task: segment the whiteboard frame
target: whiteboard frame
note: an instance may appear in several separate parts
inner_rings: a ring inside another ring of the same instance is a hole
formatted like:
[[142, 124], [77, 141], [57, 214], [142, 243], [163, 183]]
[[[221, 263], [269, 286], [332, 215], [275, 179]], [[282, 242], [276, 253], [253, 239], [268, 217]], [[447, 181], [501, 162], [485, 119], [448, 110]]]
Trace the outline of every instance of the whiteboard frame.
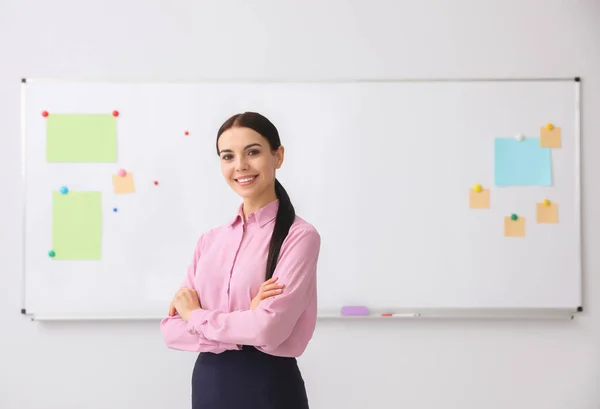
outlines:
[[[508, 319], [528, 320], [533, 319], [556, 320], [571, 320], [581, 313], [579, 310], [547, 308], [547, 309], [423, 309], [412, 311], [395, 312], [392, 317], [382, 316], [388, 311], [380, 310], [374, 310], [365, 316], [341, 316], [339, 310], [319, 310], [317, 317], [319, 321], [344, 320], [358, 321], [381, 320], [447, 319], [470, 320], [493, 319], [497, 320]], [[164, 317], [158, 316], [104, 316], [82, 315], [76, 316], [54, 315], [37, 315], [33, 314], [29, 316], [32, 321], [48, 322], [59, 321], [84, 321], [88, 322], [97, 321], [141, 321], [160, 322]]]
[[570, 308], [562, 309], [551, 308], [519, 309], [493, 308], [474, 309], [424, 309], [405, 311], [392, 311], [399, 316], [387, 317], [380, 315], [388, 311], [371, 311], [371, 316], [347, 317], [341, 316], [339, 310], [319, 310], [318, 318], [322, 320], [339, 319], [349, 320], [382, 319], [386, 320], [428, 318], [486, 319], [572, 319], [583, 312], [585, 281], [583, 267], [581, 185], [581, 81], [581, 76], [558, 77], [454, 77], [410, 78], [406, 77], [360, 78], [204, 78], [185, 80], [142, 80], [131, 78], [25, 78], [21, 78], [21, 166], [22, 190], [21, 201], [22, 217], [21, 224], [22, 228], [21, 287], [21, 314], [35, 321], [156, 321], [164, 318], [155, 316], [113, 316], [77, 315], [70, 316], [60, 315], [37, 315], [26, 310], [26, 208], [27, 198], [26, 111], [26, 87], [28, 83], [42, 82], [129, 83], [197, 84], [202, 83], [366, 83], [454, 82], [573, 82], [575, 89], [574, 109], [575, 113], [574, 123], [575, 171], [575, 206], [577, 261], [580, 277], [580, 296], [582, 305], [574, 309]]

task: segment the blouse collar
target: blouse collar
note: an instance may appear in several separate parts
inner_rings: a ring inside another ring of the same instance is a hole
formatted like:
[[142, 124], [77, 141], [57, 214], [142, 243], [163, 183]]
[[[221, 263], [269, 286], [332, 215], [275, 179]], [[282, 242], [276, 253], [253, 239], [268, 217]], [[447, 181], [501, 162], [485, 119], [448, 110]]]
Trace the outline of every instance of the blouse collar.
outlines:
[[[276, 199], [259, 209], [247, 215], [247, 221], [255, 220], [261, 228], [276, 217], [279, 206], [279, 199]], [[237, 212], [233, 220], [229, 223], [229, 227], [233, 227], [237, 222], [243, 220], [243, 202], [238, 208]]]

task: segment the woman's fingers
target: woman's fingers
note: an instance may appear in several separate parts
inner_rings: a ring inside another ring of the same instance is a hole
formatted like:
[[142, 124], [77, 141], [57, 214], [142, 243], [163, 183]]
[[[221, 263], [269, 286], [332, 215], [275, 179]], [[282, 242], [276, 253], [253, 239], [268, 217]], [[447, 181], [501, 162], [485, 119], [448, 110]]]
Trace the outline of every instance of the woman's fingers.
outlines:
[[168, 315], [171, 316], [175, 316], [176, 312], [177, 312], [175, 307], [174, 305], [174, 301], [182, 291], [186, 289], [186, 287], [181, 287], [176, 293], [173, 298], [173, 300], [170, 305], [169, 308]]
[[274, 284], [270, 284], [262, 288], [261, 291], [269, 291], [278, 289], [283, 288], [283, 284], [278, 284], [272, 283]]
[[279, 277], [271, 277], [271, 278], [267, 280], [261, 285], [261, 289], [263, 289], [267, 286], [275, 282], [278, 278]]
[[283, 284], [277, 284], [273, 283], [264, 287], [261, 291], [261, 300], [263, 300], [267, 298], [272, 297], [281, 293], [283, 288]]
[[272, 296], [279, 295], [282, 291], [282, 289], [276, 289], [267, 291], [261, 293], [261, 297], [263, 300], [267, 298], [274, 297]]
[[278, 295], [282, 293], [284, 285], [282, 284], [276, 284], [275, 282], [279, 278], [273, 277], [270, 279], [265, 281], [260, 287], [258, 294], [253, 298], [251, 302], [250, 309], [252, 310], [256, 309], [261, 301]]

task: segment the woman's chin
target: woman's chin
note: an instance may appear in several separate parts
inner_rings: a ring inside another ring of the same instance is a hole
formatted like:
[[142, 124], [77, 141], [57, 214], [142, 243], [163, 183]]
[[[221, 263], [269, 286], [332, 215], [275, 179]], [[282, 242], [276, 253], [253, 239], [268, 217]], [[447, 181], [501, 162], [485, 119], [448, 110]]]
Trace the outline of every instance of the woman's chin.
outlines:
[[248, 199], [253, 199], [259, 196], [257, 192], [258, 192], [258, 190], [254, 188], [250, 188], [244, 187], [234, 186], [234, 191], [242, 198], [247, 200]]

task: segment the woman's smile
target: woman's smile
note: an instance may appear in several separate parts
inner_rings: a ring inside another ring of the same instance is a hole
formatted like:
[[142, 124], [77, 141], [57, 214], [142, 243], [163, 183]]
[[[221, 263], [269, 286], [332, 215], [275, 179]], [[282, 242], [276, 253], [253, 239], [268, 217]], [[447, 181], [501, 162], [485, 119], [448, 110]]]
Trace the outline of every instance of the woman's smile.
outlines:
[[251, 175], [247, 176], [244, 176], [234, 179], [237, 184], [244, 187], [250, 185], [257, 179], [258, 175]]

